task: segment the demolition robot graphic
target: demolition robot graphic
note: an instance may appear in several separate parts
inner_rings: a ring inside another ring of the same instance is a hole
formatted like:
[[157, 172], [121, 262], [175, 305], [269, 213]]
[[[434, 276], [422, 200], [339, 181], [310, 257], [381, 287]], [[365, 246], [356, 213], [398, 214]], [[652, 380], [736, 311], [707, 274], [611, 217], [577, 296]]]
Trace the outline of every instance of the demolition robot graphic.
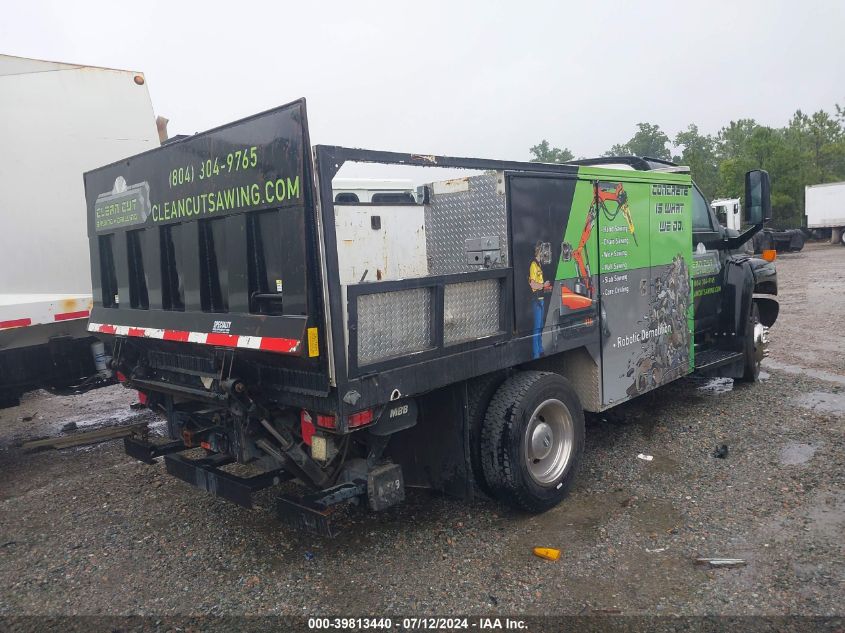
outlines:
[[[638, 247], [638, 242], [628, 202], [628, 196], [622, 184], [599, 183], [596, 187], [594, 197], [586, 217], [584, 228], [577, 246], [573, 248], [572, 244], [568, 242], [562, 243], [561, 258], [564, 262], [575, 260], [578, 277], [573, 281], [564, 281], [561, 286], [561, 315], [576, 313], [593, 308], [596, 298], [596, 289], [592, 279], [589, 257], [588, 243], [600, 212], [605, 220], [609, 223], [613, 222], [621, 212], [626, 222], [629, 233]], [[606, 325], [607, 320], [602, 306], [600, 318], [605, 338], [610, 335]], [[613, 208], [608, 208], [608, 203], [615, 203]]]
[[682, 256], [678, 253], [660, 276], [654, 278], [648, 310], [641, 320], [643, 331], [656, 333], [642, 341], [640, 354], [628, 362], [627, 376], [633, 380], [627, 390], [628, 395], [635, 396], [676, 378], [685, 372], [689, 365], [690, 333], [687, 318], [691, 293], [688, 267]]

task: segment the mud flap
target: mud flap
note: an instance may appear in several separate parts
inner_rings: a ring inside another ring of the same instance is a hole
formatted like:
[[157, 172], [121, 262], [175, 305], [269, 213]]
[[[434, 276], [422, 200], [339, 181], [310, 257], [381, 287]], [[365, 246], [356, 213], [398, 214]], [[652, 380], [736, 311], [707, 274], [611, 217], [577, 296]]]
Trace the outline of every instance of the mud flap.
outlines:
[[767, 327], [771, 327], [777, 319], [779, 312], [779, 304], [777, 300], [769, 298], [754, 297], [753, 301], [758, 307], [760, 318], [760, 322]]
[[724, 343], [718, 346], [727, 350], [740, 352], [744, 350], [748, 317], [751, 306], [752, 296], [754, 285], [754, 276], [747, 257], [730, 257], [726, 262], [725, 281], [723, 293], [722, 316], [719, 331], [724, 338]]

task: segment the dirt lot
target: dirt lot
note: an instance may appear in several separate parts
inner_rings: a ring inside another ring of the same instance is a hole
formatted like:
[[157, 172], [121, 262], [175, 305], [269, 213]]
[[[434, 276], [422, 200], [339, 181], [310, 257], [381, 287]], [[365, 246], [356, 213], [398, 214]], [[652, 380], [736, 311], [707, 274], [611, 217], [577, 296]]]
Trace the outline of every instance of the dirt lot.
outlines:
[[[780, 257], [781, 317], [772, 332], [772, 356], [761, 383], [750, 387], [723, 380], [686, 379], [588, 422], [585, 467], [569, 501], [541, 516], [524, 516], [482, 499], [468, 504], [412, 490], [405, 505], [377, 515], [353, 513], [336, 540], [322, 540], [288, 530], [273, 517], [269, 494], [258, 509], [247, 511], [195, 490], [164, 473], [163, 465], [146, 466], [125, 456], [119, 441], [82, 449], [24, 455], [17, 446], [24, 438], [58, 433], [69, 420], [81, 426], [141, 420], [150, 413], [129, 411], [132, 395], [118, 386], [71, 399], [32, 394], [19, 407], [0, 412], [0, 614], [370, 614], [622, 614], [842, 615], [845, 610], [845, 435], [845, 248], [810, 244], [802, 253]], [[743, 557], [747, 567], [714, 571], [692, 564], [697, 556]], [[556, 563], [535, 558], [530, 549], [538, 545], [562, 548], [564, 554]], [[729, 446], [727, 459], [712, 457], [716, 445]], [[655, 456], [651, 463], [637, 458], [639, 452]]]

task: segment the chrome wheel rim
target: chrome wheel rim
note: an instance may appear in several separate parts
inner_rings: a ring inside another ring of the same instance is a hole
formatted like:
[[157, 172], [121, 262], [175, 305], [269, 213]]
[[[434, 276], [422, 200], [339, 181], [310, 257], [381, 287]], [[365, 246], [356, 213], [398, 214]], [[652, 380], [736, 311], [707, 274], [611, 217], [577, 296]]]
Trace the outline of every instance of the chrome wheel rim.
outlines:
[[564, 403], [556, 399], [550, 399], [541, 403], [534, 411], [526, 428], [524, 439], [524, 456], [528, 472], [532, 479], [541, 486], [547, 487], [555, 484], [565, 472], [573, 452], [574, 438], [574, 425], [571, 414]]
[[755, 322], [753, 330], [754, 352], [754, 360], [758, 365], [764, 358], [768, 356], [768, 328], [759, 322]]

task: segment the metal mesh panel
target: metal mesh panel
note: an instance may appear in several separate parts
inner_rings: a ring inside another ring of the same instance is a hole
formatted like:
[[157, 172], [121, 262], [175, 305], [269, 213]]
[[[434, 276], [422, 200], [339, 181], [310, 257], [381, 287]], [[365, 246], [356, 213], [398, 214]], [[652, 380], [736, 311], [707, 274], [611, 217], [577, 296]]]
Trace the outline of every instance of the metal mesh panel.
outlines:
[[436, 275], [478, 271], [479, 267], [467, 265], [465, 239], [498, 236], [502, 251], [502, 265], [507, 266], [507, 220], [505, 196], [498, 192], [496, 174], [468, 177], [468, 190], [434, 195], [425, 210], [426, 235], [430, 275]]
[[357, 301], [358, 317], [358, 365], [361, 366], [378, 361], [432, 348], [431, 316], [432, 308], [432, 288], [419, 288], [414, 289], [363, 295], [359, 296]]
[[447, 345], [469, 340], [473, 340], [500, 332], [499, 306], [500, 284], [498, 278], [478, 281], [445, 285], [444, 304], [444, 343]]

